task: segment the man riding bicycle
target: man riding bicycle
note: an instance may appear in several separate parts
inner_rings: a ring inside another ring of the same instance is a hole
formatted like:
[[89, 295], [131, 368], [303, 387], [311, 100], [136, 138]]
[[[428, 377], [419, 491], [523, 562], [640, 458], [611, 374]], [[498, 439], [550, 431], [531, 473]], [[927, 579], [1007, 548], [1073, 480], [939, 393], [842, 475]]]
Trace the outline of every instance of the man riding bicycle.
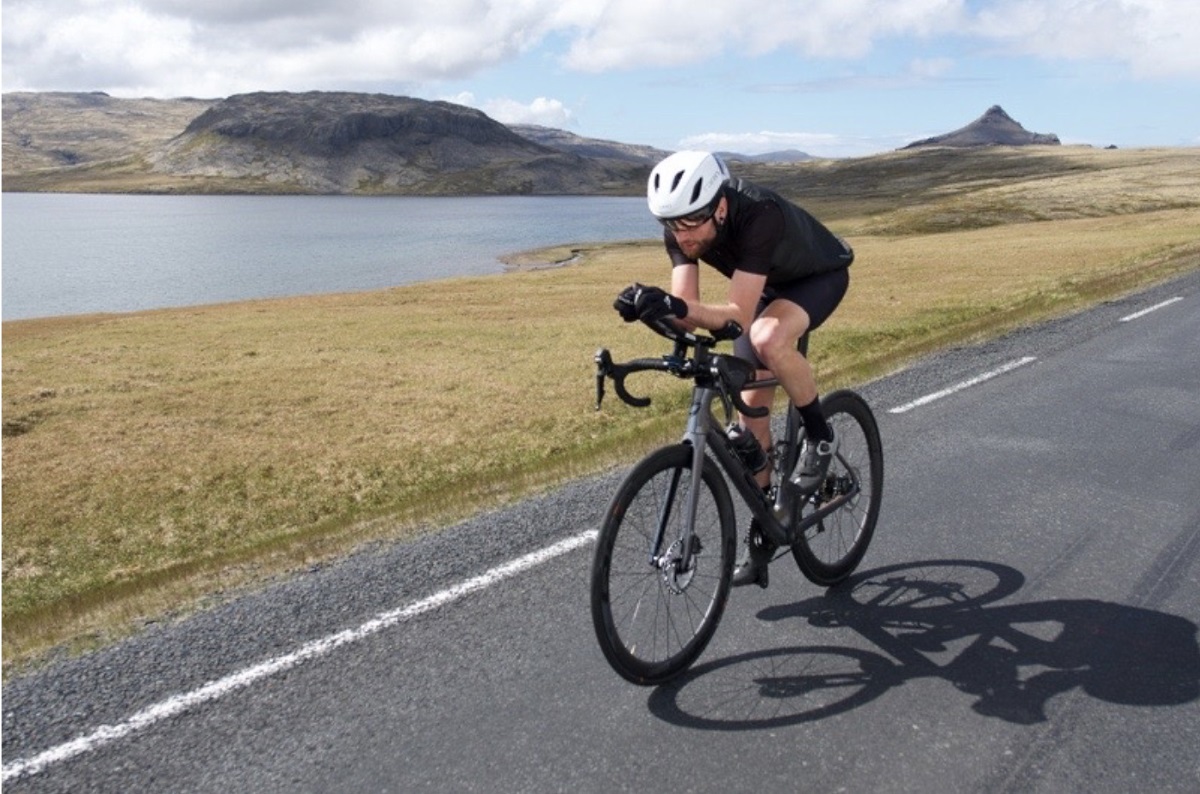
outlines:
[[[673, 265], [670, 293], [654, 286], [631, 285], [619, 295], [614, 305], [625, 320], [672, 318], [689, 329], [719, 330], [731, 320], [748, 330], [735, 341], [735, 354], [755, 364], [761, 379], [774, 375], [798, 409], [806, 432], [805, 446], [795, 470], [786, 481], [803, 497], [818, 489], [838, 448], [838, 439], [822, 413], [811, 365], [798, 349], [800, 337], [824, 323], [842, 300], [849, 283], [848, 268], [854, 257], [851, 247], [802, 208], [767, 189], [730, 176], [725, 164], [710, 152], [683, 151], [667, 157], [654, 168], [648, 180], [647, 195], [650, 211], [663, 223], [665, 247]], [[768, 586], [768, 565], [776, 548], [753, 520], [746, 537], [747, 551], [735, 569], [732, 584]], [[713, 267], [730, 280], [727, 302], [708, 304], [699, 301], [699, 261]], [[742, 415], [740, 424], [754, 435], [765, 450], [771, 449], [770, 417], [755, 418]], [[750, 407], [771, 406], [775, 389], [751, 389], [741, 395]], [[769, 487], [770, 471], [766, 468], [757, 474], [760, 486]]]

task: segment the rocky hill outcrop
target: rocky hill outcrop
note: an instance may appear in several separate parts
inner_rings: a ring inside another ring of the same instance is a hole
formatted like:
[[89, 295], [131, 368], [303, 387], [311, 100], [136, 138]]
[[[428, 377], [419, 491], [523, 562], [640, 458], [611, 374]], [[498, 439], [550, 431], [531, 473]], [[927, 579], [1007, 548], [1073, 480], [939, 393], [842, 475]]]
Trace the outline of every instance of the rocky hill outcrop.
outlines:
[[650, 165], [608, 149], [596, 149], [593, 156], [546, 146], [516, 133], [477, 110], [449, 103], [378, 94], [316, 92], [243, 94], [219, 100], [120, 100], [101, 94], [4, 94], [4, 189], [9, 190], [65, 190], [95, 192], [196, 192], [442, 195], [481, 194], [632, 194], [641, 190]]
[[644, 177], [641, 167], [614, 159], [586, 158], [557, 151], [526, 139], [477, 110], [454, 104], [377, 94], [311, 92], [306, 94], [264, 93], [237, 95], [215, 104], [189, 124], [184, 131], [149, 158], [154, 172], [184, 177], [209, 176], [317, 193], [452, 194], [531, 194], [596, 193], [621, 188]]
[[636, 163], [653, 165], [671, 153], [649, 146], [630, 144], [607, 140], [582, 137], [563, 130], [538, 125], [514, 124], [509, 126], [512, 130], [528, 140], [555, 150], [580, 156], [619, 160]]
[[133, 99], [115, 98], [101, 92], [13, 92], [3, 94], [3, 168], [5, 177], [39, 170], [89, 166], [138, 156], [165, 143], [183, 130], [190, 121], [210, 107], [216, 100], [189, 99]]
[[1033, 133], [1028, 131], [1005, 112], [1001, 106], [997, 105], [988, 109], [982, 116], [963, 128], [944, 134], [911, 143], [902, 148], [909, 149], [927, 147], [1024, 146], [1031, 145], [1060, 145], [1058, 135]]

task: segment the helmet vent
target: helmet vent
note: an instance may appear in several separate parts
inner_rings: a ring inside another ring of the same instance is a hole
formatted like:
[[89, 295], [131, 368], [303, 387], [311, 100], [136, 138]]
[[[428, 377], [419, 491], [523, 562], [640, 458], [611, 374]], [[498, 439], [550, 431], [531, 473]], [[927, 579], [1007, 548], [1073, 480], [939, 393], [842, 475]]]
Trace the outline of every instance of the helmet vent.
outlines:
[[672, 192], [676, 189], [684, 176], [684, 171], [678, 171], [675, 176], [672, 182], [671, 189]]
[[692, 192], [691, 202], [695, 203], [700, 196], [702, 192], [703, 184], [703, 180], [697, 180]]

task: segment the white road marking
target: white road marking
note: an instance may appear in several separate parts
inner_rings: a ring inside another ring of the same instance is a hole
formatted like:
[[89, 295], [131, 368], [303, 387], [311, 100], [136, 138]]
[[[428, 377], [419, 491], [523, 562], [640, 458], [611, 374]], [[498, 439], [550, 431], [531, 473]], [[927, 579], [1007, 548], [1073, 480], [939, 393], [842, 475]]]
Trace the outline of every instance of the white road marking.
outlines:
[[1036, 361], [1036, 357], [1028, 356], [1006, 364], [998, 368], [937, 392], [924, 396], [913, 401], [891, 409], [888, 413], [897, 414], [903, 413], [979, 384], [1020, 367]]
[[599, 533], [591, 530], [503, 564], [480, 575], [404, 607], [382, 613], [356, 628], [343, 631], [307, 643], [293, 652], [244, 669], [192, 691], [170, 697], [135, 714], [119, 724], [100, 726], [91, 732], [26, 759], [3, 764], [1, 782], [39, 773], [52, 766], [124, 738], [199, 705], [210, 702], [271, 676], [324, 656], [338, 648], [364, 639], [407, 620], [451, 603], [469, 594], [482, 590], [594, 541]]
[[1120, 319], [1121, 322], [1128, 322], [1137, 319], [1150, 313], [1183, 300], [1182, 297], [1177, 296], [1127, 316]]

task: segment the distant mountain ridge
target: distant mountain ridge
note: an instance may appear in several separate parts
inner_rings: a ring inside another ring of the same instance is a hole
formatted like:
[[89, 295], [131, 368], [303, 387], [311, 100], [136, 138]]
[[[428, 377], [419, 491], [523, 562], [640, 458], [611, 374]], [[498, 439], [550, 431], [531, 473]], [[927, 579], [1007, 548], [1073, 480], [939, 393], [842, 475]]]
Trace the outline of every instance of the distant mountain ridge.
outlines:
[[259, 92], [215, 100], [123, 100], [100, 94], [4, 94], [4, 190], [82, 190], [92, 192], [217, 192], [431, 195], [507, 194], [630, 194], [641, 191], [650, 165], [626, 158], [585, 156], [544, 146], [519, 134], [477, 110], [460, 105], [387, 95], [340, 92]]
[[560, 129], [528, 124], [513, 124], [508, 127], [522, 137], [546, 147], [583, 156], [607, 158], [639, 163], [656, 163], [671, 152], [648, 146], [622, 143], [614, 141], [582, 137]]
[[229, 179], [282, 183], [304, 192], [336, 193], [503, 194], [549, 194], [600, 193], [623, 188], [642, 176], [639, 165], [608, 158], [577, 156], [546, 147], [521, 136], [477, 110], [456, 104], [385, 95], [338, 92], [280, 93], [261, 92], [234, 96], [214, 104], [149, 159], [153, 171], [181, 176], [216, 175]]
[[993, 105], [980, 117], [966, 126], [952, 132], [913, 142], [902, 148], [908, 149], [939, 146], [948, 147], [1061, 145], [1058, 136], [1054, 134], [1042, 134], [1029, 132], [1020, 124], [1013, 119], [998, 105]]
[[[524, 124], [509, 125], [512, 130], [534, 142], [557, 150], [586, 156], [603, 157], [653, 164], [670, 155], [671, 151], [649, 146], [623, 143], [614, 141], [582, 137], [560, 129]], [[728, 151], [714, 152], [728, 162], [760, 163], [765, 164], [775, 163], [782, 164], [808, 161], [816, 158], [804, 152], [796, 150], [784, 150], [755, 155], [747, 155]]]
[[[389, 95], [340, 92], [260, 92], [219, 99], [117, 99], [102, 93], [4, 93], [3, 98], [4, 189], [91, 192], [191, 192], [437, 195], [492, 194], [640, 194], [650, 168], [670, 152], [654, 147], [587, 138], [562, 130], [532, 125], [505, 126], [472, 107]], [[1057, 136], [1029, 133], [996, 105], [967, 127], [904, 147], [1059, 144]], [[815, 159], [803, 152], [787, 151], [750, 156], [722, 151], [722, 156], [751, 170]]]
[[814, 156], [799, 150], [790, 149], [786, 150], [775, 151], [757, 155], [746, 155], [733, 152], [717, 152], [718, 156], [729, 162], [743, 162], [767, 164], [783, 164], [804, 162], [816, 159]]

